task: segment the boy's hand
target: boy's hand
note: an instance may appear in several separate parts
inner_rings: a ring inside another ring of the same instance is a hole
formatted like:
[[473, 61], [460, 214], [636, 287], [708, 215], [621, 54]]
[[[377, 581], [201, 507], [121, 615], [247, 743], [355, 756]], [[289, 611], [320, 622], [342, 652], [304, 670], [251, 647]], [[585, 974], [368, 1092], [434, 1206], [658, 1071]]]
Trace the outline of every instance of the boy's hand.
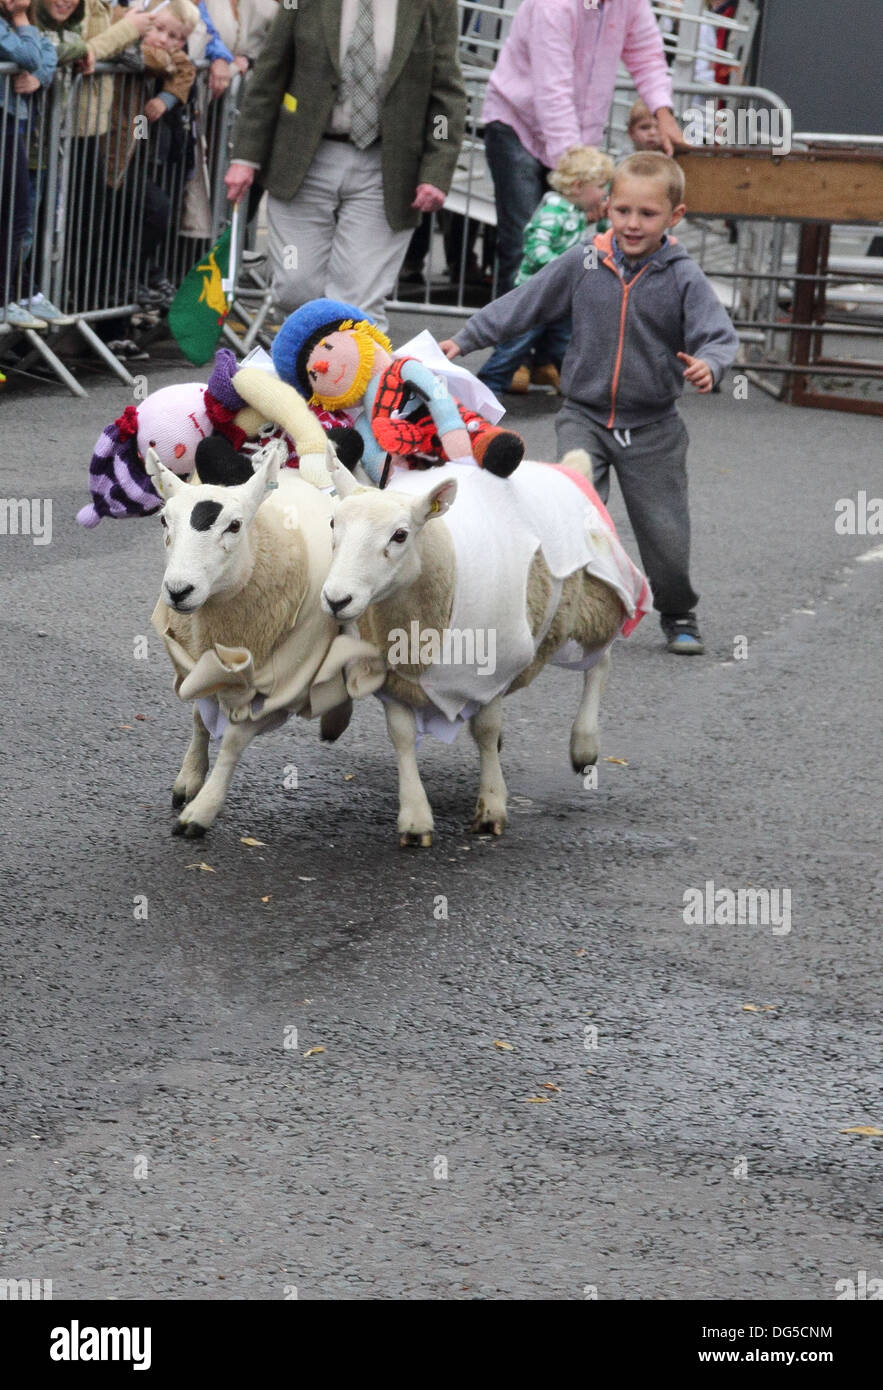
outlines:
[[88, 76], [94, 73], [96, 62], [94, 54], [91, 50], [76, 65], [79, 72], [84, 76]]
[[16, 27], [21, 27], [30, 23], [28, 12], [29, 8], [30, 0], [6, 0], [5, 9], [11, 23]]
[[246, 75], [249, 70], [249, 60], [247, 56], [243, 55], [236, 55], [234, 59], [234, 66], [241, 75]]
[[450, 339], [439, 342], [439, 347], [449, 360], [461, 355], [461, 350], [454, 340]]
[[20, 95], [29, 95], [39, 90], [41, 86], [40, 80], [33, 74], [25, 72], [19, 72], [14, 76], [13, 83], [14, 91]]
[[691, 382], [701, 394], [711, 392], [714, 382], [714, 377], [711, 367], [702, 359], [692, 357], [680, 351], [677, 355], [679, 360], [687, 364], [684, 373], [685, 380]]
[[144, 109], [144, 114], [147, 118], [149, 122], [153, 123], [160, 119], [165, 115], [168, 108], [161, 98], [157, 96], [148, 101]]

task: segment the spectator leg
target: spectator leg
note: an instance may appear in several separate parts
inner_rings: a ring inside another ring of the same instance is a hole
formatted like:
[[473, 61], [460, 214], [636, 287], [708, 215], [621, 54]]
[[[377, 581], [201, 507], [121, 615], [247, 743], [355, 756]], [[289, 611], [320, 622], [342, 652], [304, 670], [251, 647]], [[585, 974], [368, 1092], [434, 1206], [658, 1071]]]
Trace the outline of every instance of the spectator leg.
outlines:
[[169, 227], [171, 215], [171, 200], [168, 193], [152, 180], [146, 180], [144, 195], [141, 252], [143, 266], [149, 263], [164, 240]]
[[522, 238], [525, 226], [547, 189], [547, 167], [526, 150], [513, 129], [501, 122], [492, 121], [485, 128], [485, 154], [494, 184], [497, 218], [497, 247], [499, 270], [497, 293], [501, 295], [511, 289], [523, 254]]
[[544, 326], [534, 345], [535, 361], [538, 366], [551, 364], [560, 369], [572, 332], [572, 324], [570, 318], [562, 318]]
[[384, 299], [392, 295], [400, 267], [412, 235], [412, 227], [395, 232], [388, 223], [384, 207], [380, 144], [366, 151], [359, 151], [350, 146], [336, 145], [347, 157], [347, 170], [341, 185], [340, 209], [332, 245], [324, 293], [355, 304], [375, 318], [382, 329], [387, 327]]
[[495, 393], [508, 390], [515, 370], [523, 363], [530, 363], [534, 342], [539, 338], [541, 330], [533, 329], [499, 344], [477, 374], [479, 379]]
[[0, 163], [3, 173], [0, 195], [0, 285], [0, 309], [15, 297], [21, 247], [28, 230], [29, 220], [30, 190], [28, 175], [28, 159], [20, 124], [6, 113], [0, 110], [0, 138], [2, 145], [0, 152]]
[[296, 196], [287, 202], [268, 195], [268, 252], [272, 273], [274, 300], [280, 311], [290, 313], [308, 301], [325, 295], [331, 249], [335, 235], [341, 200], [341, 184], [347, 164], [348, 145], [323, 140]]

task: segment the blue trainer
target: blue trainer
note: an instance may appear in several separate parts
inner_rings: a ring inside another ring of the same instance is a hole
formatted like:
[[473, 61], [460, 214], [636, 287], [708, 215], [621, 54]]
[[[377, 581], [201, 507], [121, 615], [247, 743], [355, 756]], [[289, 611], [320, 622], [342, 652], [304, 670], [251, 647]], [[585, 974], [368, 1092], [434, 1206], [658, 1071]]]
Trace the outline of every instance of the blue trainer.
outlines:
[[666, 639], [667, 650], [675, 654], [692, 655], [703, 654], [705, 649], [698, 627], [695, 612], [680, 615], [662, 614], [659, 620]]

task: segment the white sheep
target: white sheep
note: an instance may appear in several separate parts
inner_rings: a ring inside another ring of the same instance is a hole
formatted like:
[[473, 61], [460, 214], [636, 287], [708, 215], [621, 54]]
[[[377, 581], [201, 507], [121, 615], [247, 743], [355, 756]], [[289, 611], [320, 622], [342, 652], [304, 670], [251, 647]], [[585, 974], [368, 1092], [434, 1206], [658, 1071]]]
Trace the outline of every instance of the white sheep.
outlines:
[[360, 634], [387, 654], [389, 669], [382, 693], [390, 737], [398, 758], [400, 808], [397, 827], [401, 846], [432, 843], [433, 815], [417, 769], [417, 733], [467, 717], [480, 754], [480, 787], [471, 831], [501, 835], [507, 822], [506, 789], [499, 758], [503, 696], [528, 685], [549, 662], [584, 670], [584, 692], [571, 732], [570, 757], [577, 772], [595, 763], [599, 754], [598, 709], [614, 636], [630, 629], [649, 607], [649, 588], [621, 548], [604, 510], [585, 482], [592, 468], [587, 455], [577, 450], [565, 459], [566, 468], [526, 462], [507, 481], [459, 464], [433, 470], [434, 485], [428, 489], [425, 474], [396, 474], [391, 490], [362, 489], [340, 466], [331, 470], [342, 499], [333, 518], [334, 558], [322, 592], [323, 606], [339, 620], [357, 620]]
[[[275, 440], [254, 457], [255, 474], [241, 485], [228, 487], [186, 483], [163, 466], [153, 450], [147, 454], [146, 467], [165, 504], [160, 515], [167, 551], [167, 566], [152, 622], [162, 636], [176, 672], [175, 692], [193, 702], [193, 736], [173, 788], [173, 807], [184, 807], [172, 833], [201, 837], [219, 814], [240, 756], [253, 737], [279, 725], [292, 713], [322, 717], [322, 737], [336, 738], [349, 721], [350, 697], [376, 689], [382, 681], [382, 664], [376, 650], [352, 637], [340, 635], [337, 622], [322, 609], [319, 596], [330, 565], [332, 498], [281, 466], [286, 447]], [[224, 727], [218, 757], [208, 778], [209, 727], [219, 713]]]

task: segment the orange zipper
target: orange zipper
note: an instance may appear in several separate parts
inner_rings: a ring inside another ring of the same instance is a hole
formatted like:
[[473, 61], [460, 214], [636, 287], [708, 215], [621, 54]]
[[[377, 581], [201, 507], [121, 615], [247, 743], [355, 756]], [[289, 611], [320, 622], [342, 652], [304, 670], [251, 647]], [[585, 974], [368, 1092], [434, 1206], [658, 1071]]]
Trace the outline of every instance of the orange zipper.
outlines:
[[626, 284], [612, 259], [606, 259], [604, 264], [609, 266], [617, 276], [621, 284], [622, 296], [617, 350], [611, 386], [611, 411], [607, 424], [607, 428], [613, 428], [615, 419], [615, 407], [624, 343], [624, 332], [629, 292], [647, 268], [645, 265], [630, 282]]

